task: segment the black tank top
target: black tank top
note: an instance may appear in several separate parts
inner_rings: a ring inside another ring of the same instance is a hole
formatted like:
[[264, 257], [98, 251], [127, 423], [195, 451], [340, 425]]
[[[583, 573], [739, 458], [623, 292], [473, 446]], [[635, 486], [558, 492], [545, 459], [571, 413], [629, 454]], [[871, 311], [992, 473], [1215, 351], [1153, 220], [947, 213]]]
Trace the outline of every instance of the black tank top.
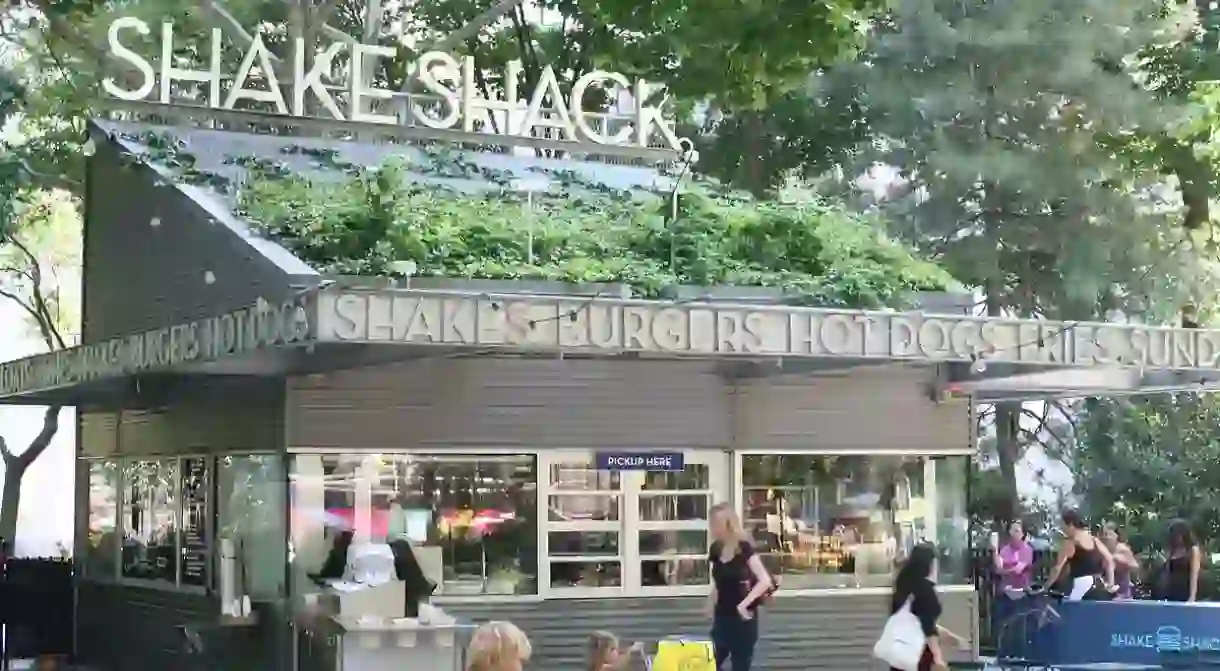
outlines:
[[1094, 548], [1086, 549], [1078, 542], [1074, 541], [1075, 549], [1068, 561], [1071, 578], [1075, 578], [1098, 575], [1102, 573], [1103, 561], [1099, 551], [1096, 546], [1097, 542], [1094, 538]]
[[1190, 553], [1178, 556], [1171, 556], [1168, 560], [1166, 568], [1167, 574], [1167, 583], [1164, 598], [1170, 601], [1179, 601], [1184, 602], [1189, 599], [1190, 583], [1190, 566], [1191, 560]]

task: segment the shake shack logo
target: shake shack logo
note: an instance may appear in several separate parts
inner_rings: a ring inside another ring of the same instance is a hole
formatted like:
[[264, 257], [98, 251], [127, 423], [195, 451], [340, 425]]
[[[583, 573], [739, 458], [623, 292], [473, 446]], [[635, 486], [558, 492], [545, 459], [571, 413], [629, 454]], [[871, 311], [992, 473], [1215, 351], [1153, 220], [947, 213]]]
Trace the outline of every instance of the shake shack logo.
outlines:
[[1220, 650], [1220, 637], [1184, 635], [1181, 629], [1175, 626], [1162, 626], [1151, 632], [1134, 632], [1112, 633], [1110, 639], [1110, 648], [1143, 648], [1167, 653], [1197, 650]]

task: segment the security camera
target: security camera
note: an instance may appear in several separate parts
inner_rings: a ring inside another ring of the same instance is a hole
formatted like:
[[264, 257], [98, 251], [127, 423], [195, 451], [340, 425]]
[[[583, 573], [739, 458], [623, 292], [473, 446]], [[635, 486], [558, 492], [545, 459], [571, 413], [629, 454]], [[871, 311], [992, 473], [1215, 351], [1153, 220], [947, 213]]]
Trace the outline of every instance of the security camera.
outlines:
[[687, 138], [681, 138], [679, 141], [679, 146], [683, 154], [688, 154], [694, 151], [694, 142]]

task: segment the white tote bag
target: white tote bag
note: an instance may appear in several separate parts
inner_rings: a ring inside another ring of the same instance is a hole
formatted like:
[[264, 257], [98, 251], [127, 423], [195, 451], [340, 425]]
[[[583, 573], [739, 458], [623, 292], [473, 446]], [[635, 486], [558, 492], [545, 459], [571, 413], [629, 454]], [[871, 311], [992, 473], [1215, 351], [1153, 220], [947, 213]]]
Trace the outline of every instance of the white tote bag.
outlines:
[[873, 656], [890, 666], [905, 671], [917, 671], [927, 640], [919, 620], [910, 610], [912, 599], [908, 598], [901, 608], [889, 617], [881, 635], [874, 647]]

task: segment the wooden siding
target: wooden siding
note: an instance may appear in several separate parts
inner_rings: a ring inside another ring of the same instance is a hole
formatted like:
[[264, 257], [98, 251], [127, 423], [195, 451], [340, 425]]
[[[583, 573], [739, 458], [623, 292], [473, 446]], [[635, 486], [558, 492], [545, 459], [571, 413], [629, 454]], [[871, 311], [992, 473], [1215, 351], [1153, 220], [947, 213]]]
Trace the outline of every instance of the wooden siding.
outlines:
[[171, 397], [151, 398], [135, 407], [115, 409], [84, 409], [79, 413], [80, 437], [78, 452], [85, 457], [129, 456], [229, 452], [282, 451], [284, 444], [284, 384], [278, 380], [254, 378], [225, 379], [198, 377], [178, 387], [184, 392]]
[[[529, 671], [567, 671], [583, 668], [588, 635], [595, 630], [609, 630], [627, 641], [655, 642], [660, 637], [677, 635], [707, 640], [709, 623], [701, 614], [703, 597], [647, 598], [584, 600], [556, 600], [524, 604], [446, 605], [444, 610], [480, 621], [499, 619], [512, 621], [528, 633], [535, 653]], [[836, 593], [822, 595], [781, 597], [761, 615], [762, 634], [756, 653], [755, 668], [771, 671], [855, 671], [878, 668], [870, 653], [888, 614], [889, 595]], [[973, 637], [976, 629], [976, 600], [973, 592], [955, 591], [941, 594], [944, 611], [941, 623], [958, 634]], [[949, 659], [960, 659], [968, 655], [954, 650]]]
[[599, 448], [820, 448], [870, 452], [916, 450], [931, 452], [969, 449], [969, 404], [963, 398], [936, 404], [927, 391], [931, 370], [905, 366], [866, 367], [833, 374], [780, 375], [764, 379], [730, 380], [720, 375], [713, 363], [694, 361], [485, 359], [433, 359], [315, 375], [289, 380], [287, 437], [289, 447], [364, 450], [414, 449], [441, 446], [497, 446]]

